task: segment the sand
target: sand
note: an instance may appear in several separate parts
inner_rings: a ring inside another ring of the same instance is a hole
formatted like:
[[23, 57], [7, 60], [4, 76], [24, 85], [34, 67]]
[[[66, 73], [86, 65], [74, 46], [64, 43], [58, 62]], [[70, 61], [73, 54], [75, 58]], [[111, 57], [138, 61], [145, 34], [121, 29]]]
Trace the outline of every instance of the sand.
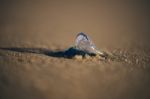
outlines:
[[[31, 1], [14, 1], [8, 2], [4, 1], [0, 3], [1, 8], [0, 29], [0, 99], [149, 99], [150, 85], [150, 57], [149, 34], [150, 31], [149, 26], [149, 19], [148, 8], [149, 10], [148, 2], [120, 2], [112, 3], [114, 2], [91, 1], [90, 0], [86, 1], [82, 0], [82, 1], [55, 1], [43, 2], [39, 1], [35, 2]], [[76, 36], [80, 32], [85, 32], [90, 36], [98, 48], [108, 54], [107, 58], [85, 55], [87, 56], [77, 55], [69, 57], [61, 53], [72, 47], [74, 44]]]

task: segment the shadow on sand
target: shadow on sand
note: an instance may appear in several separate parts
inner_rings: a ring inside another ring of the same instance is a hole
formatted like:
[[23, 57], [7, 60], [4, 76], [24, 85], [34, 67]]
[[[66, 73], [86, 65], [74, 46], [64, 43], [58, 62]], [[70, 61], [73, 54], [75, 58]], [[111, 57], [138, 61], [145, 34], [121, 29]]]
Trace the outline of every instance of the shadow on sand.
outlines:
[[10, 48], [0, 48], [0, 49], [12, 51], [18, 52], [29, 53], [42, 54], [53, 57], [61, 58], [61, 57], [70, 59], [74, 57], [76, 55], [80, 55], [85, 56], [85, 54], [87, 54], [91, 56], [94, 56], [94, 54], [85, 53], [85, 52], [78, 50], [73, 47], [70, 48], [66, 50], [54, 51], [48, 49], [42, 48], [23, 48], [14, 47]]

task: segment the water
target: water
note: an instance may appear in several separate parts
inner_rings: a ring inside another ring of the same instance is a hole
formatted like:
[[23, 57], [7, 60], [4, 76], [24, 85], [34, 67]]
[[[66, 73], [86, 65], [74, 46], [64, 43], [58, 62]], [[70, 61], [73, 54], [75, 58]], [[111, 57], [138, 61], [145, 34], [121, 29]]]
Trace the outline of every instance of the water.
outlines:
[[103, 52], [98, 50], [97, 49], [95, 45], [92, 40], [91, 40], [89, 36], [87, 36], [84, 32], [83, 34], [82, 32], [78, 34], [76, 38], [75, 45], [77, 49], [83, 51], [87, 53], [96, 54], [103, 55]]

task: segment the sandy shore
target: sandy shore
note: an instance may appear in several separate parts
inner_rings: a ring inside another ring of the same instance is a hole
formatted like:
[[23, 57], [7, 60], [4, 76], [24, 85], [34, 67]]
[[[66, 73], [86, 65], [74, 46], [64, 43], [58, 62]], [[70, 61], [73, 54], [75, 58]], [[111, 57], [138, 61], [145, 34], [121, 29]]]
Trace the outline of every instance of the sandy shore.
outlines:
[[[55, 1], [45, 2], [20, 1], [16, 2], [1, 2], [1, 8], [0, 31], [0, 99], [149, 99], [150, 85], [150, 57], [149, 34], [150, 30], [148, 25], [149, 21], [148, 7], [146, 2], [135, 2], [137, 3], [130, 2], [126, 3], [122, 2], [114, 3], [110, 2], [90, 1], [86, 1], [86, 4], [84, 1], [60, 2]], [[106, 59], [87, 56], [88, 57], [76, 56], [69, 58], [59, 53], [66, 50], [74, 45], [75, 37], [80, 32], [86, 32], [93, 40], [98, 48], [108, 53], [109, 57]]]

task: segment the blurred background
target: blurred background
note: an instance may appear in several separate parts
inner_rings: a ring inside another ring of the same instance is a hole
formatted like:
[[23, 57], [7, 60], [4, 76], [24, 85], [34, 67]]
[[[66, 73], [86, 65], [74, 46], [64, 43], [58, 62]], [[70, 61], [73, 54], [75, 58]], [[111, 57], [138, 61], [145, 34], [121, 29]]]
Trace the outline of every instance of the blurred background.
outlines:
[[63, 46], [68, 47], [66, 46], [74, 45], [74, 41], [77, 33], [82, 32], [86, 33], [91, 37], [98, 47], [126, 47], [131, 46], [149, 47], [150, 17], [149, 8], [150, 10], [150, 4], [148, 1], [140, 0], [120, 0], [116, 1], [108, 0], [16, 0], [0, 0], [0, 41], [1, 45], [5, 46], [15, 42], [23, 42], [21, 43], [29, 42], [35, 44], [35, 45], [39, 43], [47, 45], [55, 44], [53, 45]]

